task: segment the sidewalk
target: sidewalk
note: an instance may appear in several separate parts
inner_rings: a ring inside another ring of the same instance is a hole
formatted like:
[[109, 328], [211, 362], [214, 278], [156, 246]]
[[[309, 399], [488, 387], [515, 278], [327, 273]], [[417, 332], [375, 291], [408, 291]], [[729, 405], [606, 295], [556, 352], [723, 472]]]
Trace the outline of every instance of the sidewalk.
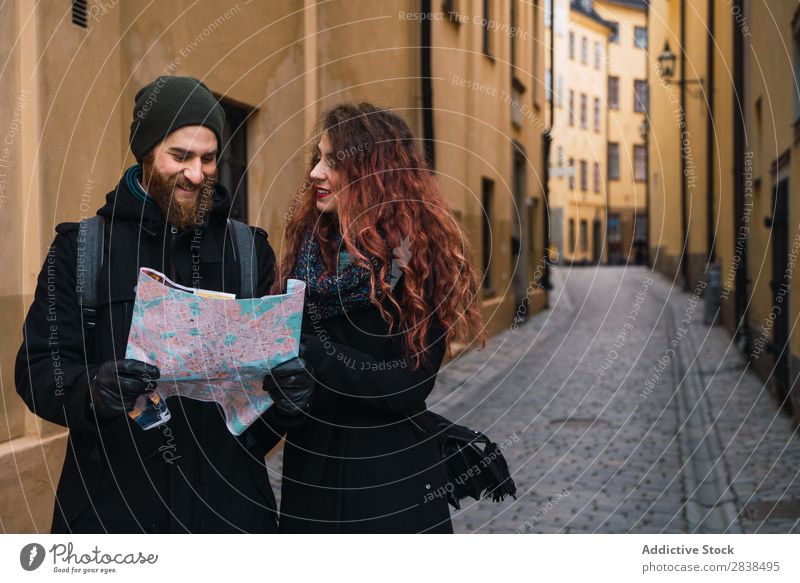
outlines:
[[[762, 381], [751, 369], [744, 354], [738, 351], [730, 334], [720, 326], [709, 327], [702, 324], [703, 302], [698, 301], [685, 343], [681, 342], [677, 365], [682, 373], [678, 391], [685, 399], [682, 452], [687, 467], [696, 470], [687, 472], [688, 509], [691, 532], [800, 533], [800, 435], [788, 417], [782, 413]], [[672, 292], [670, 303], [678, 327], [692, 308], [694, 295]]]

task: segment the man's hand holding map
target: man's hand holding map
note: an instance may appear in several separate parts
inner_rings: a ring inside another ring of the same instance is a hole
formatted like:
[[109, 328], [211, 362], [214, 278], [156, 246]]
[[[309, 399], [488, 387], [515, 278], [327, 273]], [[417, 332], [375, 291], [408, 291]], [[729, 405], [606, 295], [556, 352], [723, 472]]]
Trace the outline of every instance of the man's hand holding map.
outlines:
[[142, 400], [130, 414], [146, 430], [169, 420], [165, 399], [175, 395], [205, 401], [215, 401], [222, 407], [230, 433], [239, 435], [270, 407], [272, 400], [262, 387], [263, 380], [271, 368], [298, 355], [306, 283], [289, 279], [286, 294], [247, 299], [233, 299], [230, 294], [187, 288], [176, 284], [154, 269], [142, 268], [139, 275], [134, 310], [127, 348], [126, 357], [154, 364], [160, 369], [157, 392]]

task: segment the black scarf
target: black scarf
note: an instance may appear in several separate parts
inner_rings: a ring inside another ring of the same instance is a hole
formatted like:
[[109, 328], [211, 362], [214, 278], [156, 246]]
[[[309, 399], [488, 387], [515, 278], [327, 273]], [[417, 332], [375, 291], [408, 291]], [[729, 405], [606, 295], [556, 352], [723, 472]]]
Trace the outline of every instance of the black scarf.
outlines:
[[[342, 242], [341, 235], [337, 233], [333, 241], [340, 250], [336, 273], [331, 274], [326, 271], [319, 243], [310, 230], [305, 235], [291, 277], [304, 281], [307, 285], [306, 303], [309, 310], [316, 314], [323, 320], [335, 317], [370, 305], [370, 270], [351, 261], [346, 250], [341, 248]], [[377, 274], [381, 266], [381, 260], [376, 257], [369, 256], [370, 261]], [[375, 291], [380, 298], [380, 288]]]

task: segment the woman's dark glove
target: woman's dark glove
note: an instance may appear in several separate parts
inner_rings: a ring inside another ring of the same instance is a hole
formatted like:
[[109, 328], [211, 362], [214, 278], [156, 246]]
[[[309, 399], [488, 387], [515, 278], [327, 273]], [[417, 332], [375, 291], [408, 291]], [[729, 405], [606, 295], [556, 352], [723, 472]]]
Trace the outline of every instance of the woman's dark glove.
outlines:
[[286, 416], [295, 416], [309, 409], [312, 403], [316, 384], [311, 366], [302, 354], [302, 347], [301, 355], [274, 367], [265, 378], [263, 384], [263, 389], [269, 393], [278, 412]]
[[160, 372], [156, 366], [140, 361], [132, 359], [124, 359], [116, 361], [109, 361], [100, 366], [90, 385], [91, 403], [98, 417], [106, 419], [125, 414], [133, 408], [136, 400], [141, 394], [154, 390], [156, 386], [154, 380], [159, 378]]

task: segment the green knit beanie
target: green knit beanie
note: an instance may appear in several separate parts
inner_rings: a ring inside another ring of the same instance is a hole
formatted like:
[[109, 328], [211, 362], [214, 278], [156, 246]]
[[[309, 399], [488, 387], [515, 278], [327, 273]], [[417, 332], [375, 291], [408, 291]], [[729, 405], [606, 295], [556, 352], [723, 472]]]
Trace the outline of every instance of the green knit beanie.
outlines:
[[172, 132], [186, 126], [203, 126], [213, 131], [217, 138], [217, 158], [221, 155], [223, 130], [225, 119], [224, 110], [205, 84], [195, 78], [175, 76], [161, 76], [143, 88], [136, 94], [130, 133], [130, 147], [137, 161], [141, 162], [143, 157]]

